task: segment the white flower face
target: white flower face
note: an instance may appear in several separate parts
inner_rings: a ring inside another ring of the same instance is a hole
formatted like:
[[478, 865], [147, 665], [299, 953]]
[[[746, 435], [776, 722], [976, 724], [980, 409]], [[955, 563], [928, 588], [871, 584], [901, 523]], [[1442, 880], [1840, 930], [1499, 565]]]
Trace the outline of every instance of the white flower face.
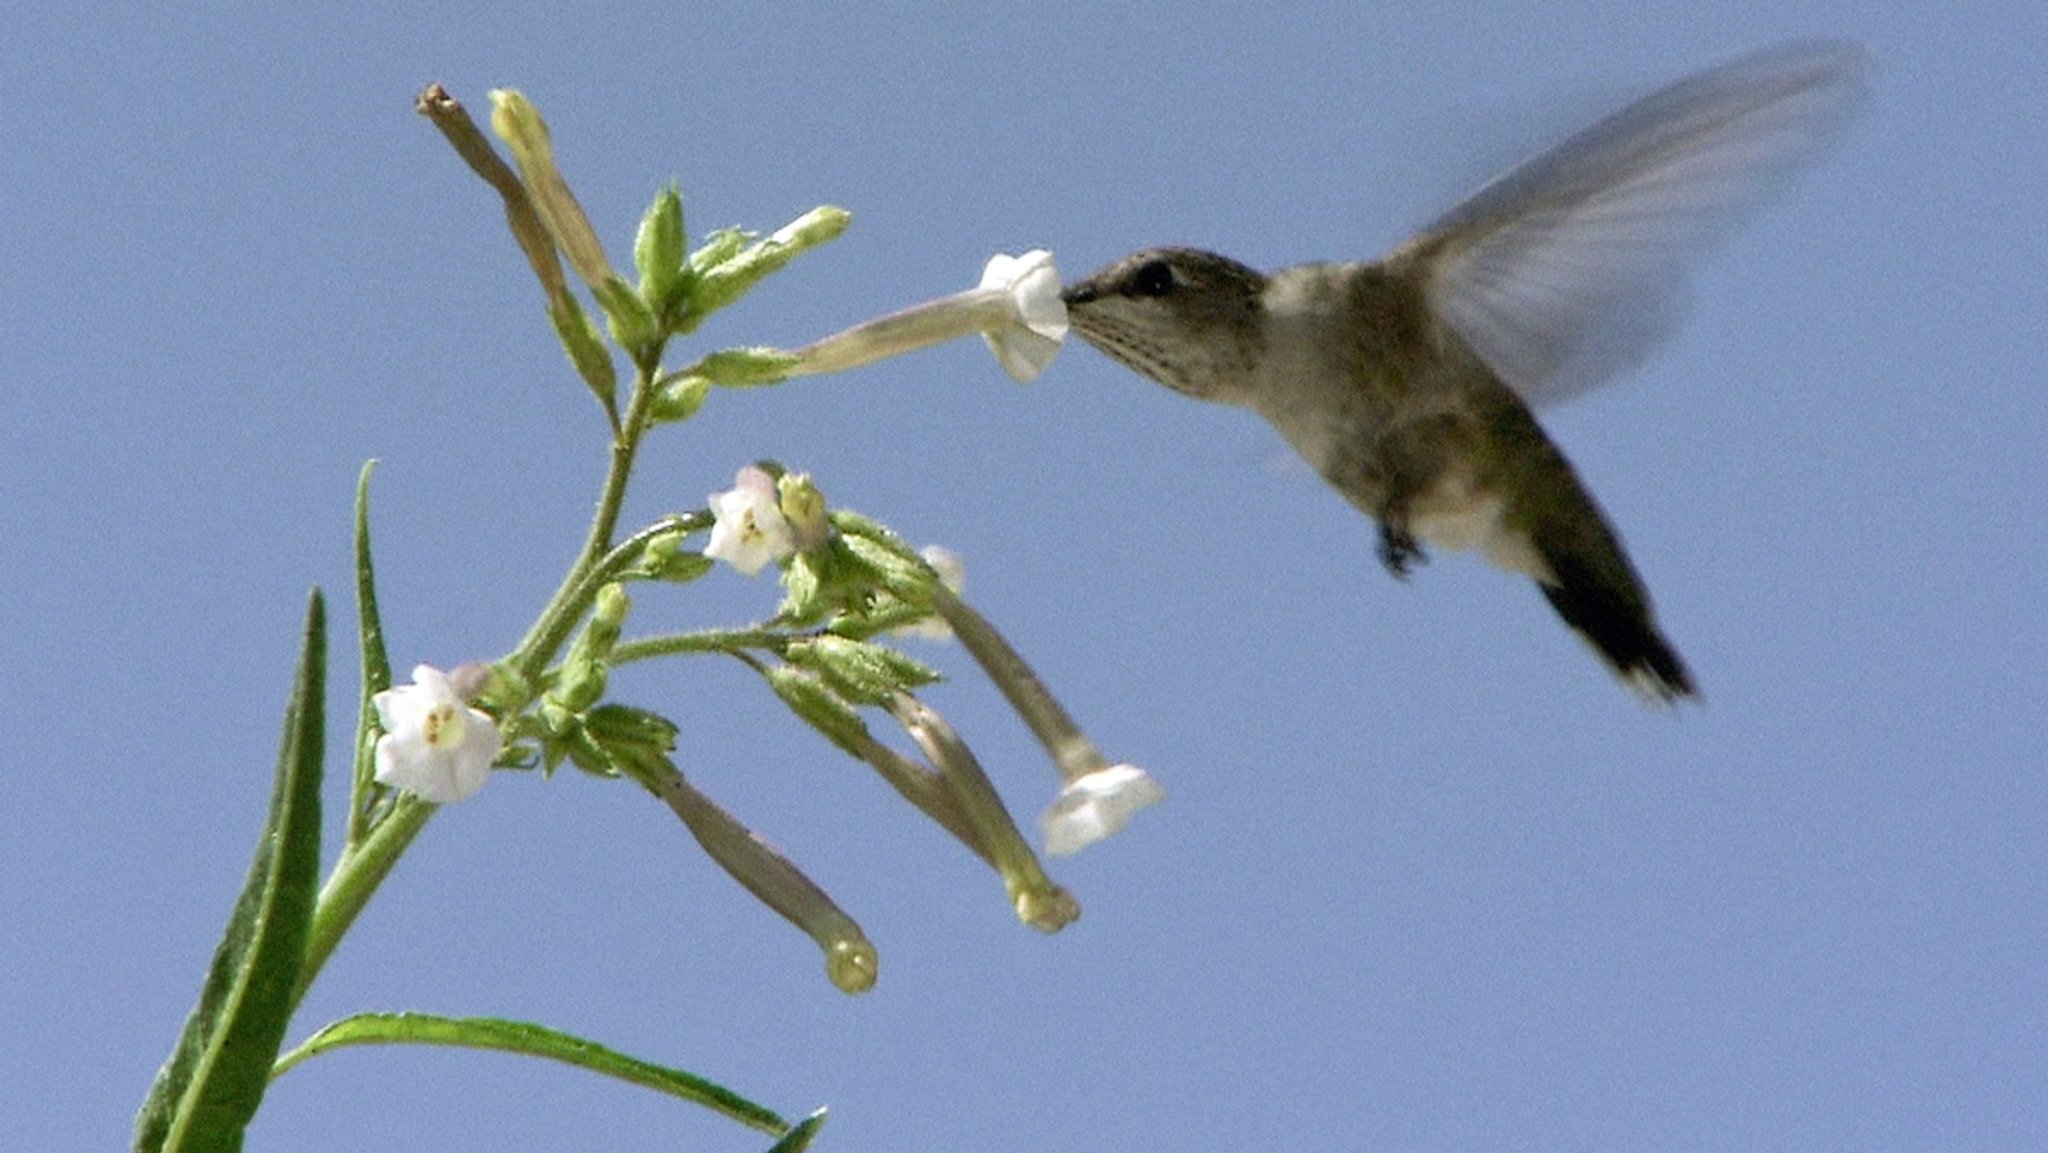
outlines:
[[1070, 325], [1061, 295], [1061, 283], [1049, 250], [1036, 249], [1015, 257], [1000, 253], [987, 263], [980, 286], [983, 291], [1000, 290], [1006, 293], [1010, 311], [1009, 325], [984, 331], [983, 337], [1007, 374], [1020, 383], [1030, 382], [1046, 368], [1057, 354]]
[[1039, 822], [1048, 855], [1067, 856], [1122, 830], [1136, 812], [1165, 798], [1165, 790], [1140, 769], [1130, 764], [1118, 764], [1083, 775], [1067, 784]]
[[382, 784], [410, 792], [429, 802], [443, 804], [466, 799], [482, 787], [503, 744], [493, 719], [463, 702], [446, 674], [425, 664], [413, 671], [413, 684], [381, 691], [372, 698], [384, 733], [377, 742], [375, 779]]
[[704, 555], [725, 562], [751, 577], [765, 566], [789, 557], [795, 550], [794, 532], [780, 508], [775, 480], [759, 467], [747, 466], [736, 475], [734, 489], [710, 495], [709, 501], [716, 520]]

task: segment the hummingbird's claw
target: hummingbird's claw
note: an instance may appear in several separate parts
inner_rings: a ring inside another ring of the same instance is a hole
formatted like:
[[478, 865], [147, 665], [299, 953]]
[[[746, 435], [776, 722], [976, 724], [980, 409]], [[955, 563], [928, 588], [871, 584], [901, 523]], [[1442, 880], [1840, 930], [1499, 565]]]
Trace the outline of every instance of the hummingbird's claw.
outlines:
[[1379, 538], [1377, 554], [1381, 562], [1396, 579], [1406, 580], [1412, 565], [1427, 563], [1428, 557], [1415, 537], [1402, 525], [1390, 520], [1381, 520], [1379, 524]]

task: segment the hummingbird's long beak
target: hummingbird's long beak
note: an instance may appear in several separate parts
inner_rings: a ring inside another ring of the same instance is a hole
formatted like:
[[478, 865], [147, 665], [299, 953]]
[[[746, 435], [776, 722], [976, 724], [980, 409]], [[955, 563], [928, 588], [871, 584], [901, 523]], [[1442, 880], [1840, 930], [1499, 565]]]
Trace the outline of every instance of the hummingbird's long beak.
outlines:
[[1090, 303], [1098, 299], [1101, 294], [1093, 279], [1064, 286], [1061, 293], [1062, 302], [1069, 306]]

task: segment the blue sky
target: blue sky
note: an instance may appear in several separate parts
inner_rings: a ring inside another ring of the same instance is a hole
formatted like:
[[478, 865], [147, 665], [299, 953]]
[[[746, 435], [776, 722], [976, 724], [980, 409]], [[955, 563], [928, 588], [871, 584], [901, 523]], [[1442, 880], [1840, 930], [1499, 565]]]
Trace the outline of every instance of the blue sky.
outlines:
[[[1877, 63], [1869, 113], [1834, 153], [1697, 269], [1691, 319], [1642, 371], [1544, 416], [1624, 536], [1706, 701], [1668, 716], [1637, 707], [1528, 587], [1466, 556], [1440, 556], [1404, 585], [1378, 569], [1371, 530], [1249, 414], [1179, 399], [1074, 343], [1036, 383], [1019, 388], [971, 341], [845, 375], [730, 396], [652, 442], [627, 522], [693, 506], [759, 456], [811, 471], [829, 497], [966, 557], [970, 598], [1019, 645], [1110, 756], [1147, 765], [1172, 794], [1121, 837], [1054, 868], [1086, 913], [1055, 938], [1018, 926], [991, 875], [725, 661], [631, 669], [613, 687], [684, 726], [683, 770], [803, 863], [880, 946], [880, 986], [852, 999], [827, 984], [814, 947], [719, 874], [660, 806], [624, 783], [511, 775], [436, 819], [322, 976], [293, 1035], [353, 1011], [402, 1008], [540, 1019], [714, 1077], [788, 1114], [832, 1106], [820, 1149], [2038, 1149], [2048, 1144], [2048, 633], [2041, 616], [2048, 357], [2041, 5], [1588, 3], [1393, 12], [1346, 5], [869, 6], [790, 16], [741, 5], [289, 12], [257, 6], [17, 12], [0, 44], [0, 369], [10, 413], [0, 424], [0, 712], [11, 797], [0, 820], [0, 1148], [113, 1148], [192, 1001], [257, 834], [305, 589], [347, 590], [351, 486], [372, 456], [386, 627], [399, 665], [494, 657], [515, 643], [575, 550], [604, 460], [598, 415], [564, 364], [494, 203], [410, 106], [431, 79], [478, 107], [491, 86], [522, 87], [550, 118], [563, 167], [616, 255], [660, 182], [681, 180], [691, 227], [773, 227], [819, 202], [850, 208], [854, 227], [706, 326], [699, 344], [794, 343], [973, 282], [989, 253], [1049, 246], [1071, 277], [1149, 243], [1200, 244], [1262, 267], [1382, 253], [1496, 170], [1644, 89], [1768, 41], [1817, 34], [1863, 40]], [[760, 1137], [673, 1101], [530, 1061], [446, 1051], [356, 1050], [308, 1063], [274, 1086], [249, 1147], [758, 1149]], [[962, 652], [929, 649], [954, 680], [932, 693], [1023, 816], [1051, 797], [1050, 766]], [[772, 609], [774, 586], [723, 571], [682, 592], [641, 597], [636, 629], [746, 620]], [[335, 706], [346, 716], [353, 651], [338, 637]]]

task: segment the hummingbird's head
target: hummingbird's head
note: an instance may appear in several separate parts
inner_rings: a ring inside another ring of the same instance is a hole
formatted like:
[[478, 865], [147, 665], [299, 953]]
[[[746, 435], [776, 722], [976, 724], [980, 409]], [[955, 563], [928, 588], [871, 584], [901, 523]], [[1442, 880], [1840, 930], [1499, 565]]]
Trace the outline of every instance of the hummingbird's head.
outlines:
[[1184, 394], [1199, 398], [1235, 401], [1247, 386], [1264, 344], [1261, 297], [1268, 280], [1259, 272], [1220, 255], [1188, 248], [1155, 248], [1134, 253], [1063, 289], [1071, 327], [1097, 349], [1134, 370]]

